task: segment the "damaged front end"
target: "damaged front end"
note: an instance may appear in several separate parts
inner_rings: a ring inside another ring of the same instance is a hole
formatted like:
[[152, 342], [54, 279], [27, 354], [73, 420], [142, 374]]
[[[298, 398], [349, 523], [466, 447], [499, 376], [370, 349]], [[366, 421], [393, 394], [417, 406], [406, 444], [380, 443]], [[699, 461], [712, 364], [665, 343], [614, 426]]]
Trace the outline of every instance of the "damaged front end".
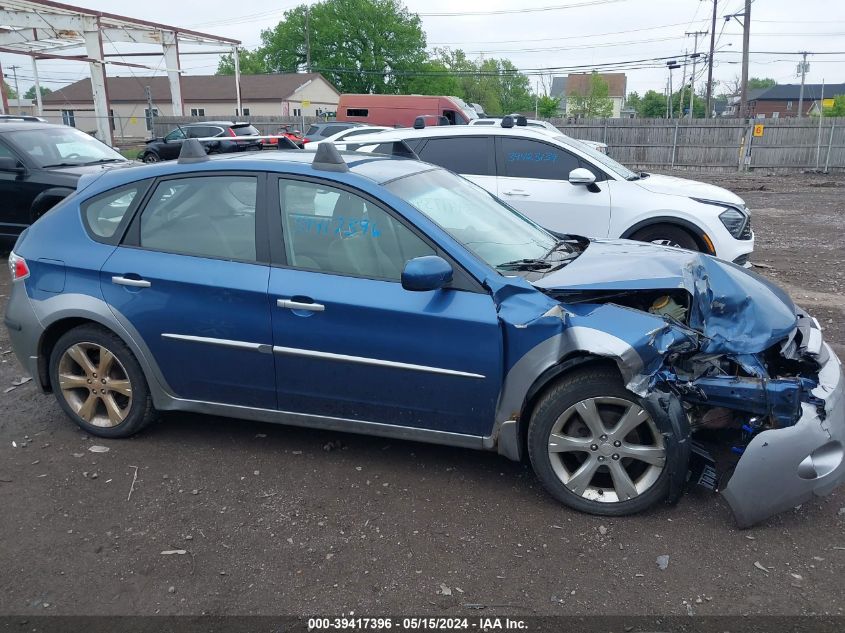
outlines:
[[539, 365], [555, 353], [560, 360], [575, 350], [615, 359], [630, 390], [646, 399], [677, 399], [686, 414], [686, 437], [676, 438], [681, 443], [688, 442], [694, 480], [722, 492], [742, 528], [817, 496], [827, 494], [845, 479], [845, 392], [839, 359], [823, 341], [818, 322], [795, 307], [786, 294], [768, 281], [724, 261], [686, 251], [635, 242], [592, 242], [578, 258], [563, 269], [529, 280], [558, 305], [530, 323], [552, 329], [557, 320], [556, 350], [545, 349], [534, 362]]

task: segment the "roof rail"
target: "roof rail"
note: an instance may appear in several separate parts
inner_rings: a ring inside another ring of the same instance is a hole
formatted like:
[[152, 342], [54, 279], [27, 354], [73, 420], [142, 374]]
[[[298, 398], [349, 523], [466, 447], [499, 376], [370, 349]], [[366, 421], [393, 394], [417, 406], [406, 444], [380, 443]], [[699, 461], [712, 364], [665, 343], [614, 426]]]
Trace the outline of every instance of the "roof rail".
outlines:
[[180, 164], [205, 162], [209, 160], [205, 147], [201, 144], [199, 140], [193, 138], [185, 140], [182, 144], [177, 162]]
[[318, 170], [338, 172], [348, 172], [349, 168], [337, 149], [332, 143], [319, 143], [312, 164], [313, 168]]
[[501, 123], [501, 127], [506, 128], [511, 128], [515, 125], [521, 127], [527, 126], [527, 118], [522, 115], [514, 113], [503, 117]]

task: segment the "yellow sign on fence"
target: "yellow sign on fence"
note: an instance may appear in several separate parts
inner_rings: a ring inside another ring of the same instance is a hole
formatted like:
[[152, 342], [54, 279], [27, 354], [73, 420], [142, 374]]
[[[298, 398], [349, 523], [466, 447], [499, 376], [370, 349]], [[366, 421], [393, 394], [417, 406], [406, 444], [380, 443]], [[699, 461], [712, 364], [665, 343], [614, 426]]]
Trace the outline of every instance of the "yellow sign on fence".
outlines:
[[753, 136], [756, 137], [762, 137], [764, 134], [764, 127], [766, 127], [762, 124], [755, 124], [753, 130]]

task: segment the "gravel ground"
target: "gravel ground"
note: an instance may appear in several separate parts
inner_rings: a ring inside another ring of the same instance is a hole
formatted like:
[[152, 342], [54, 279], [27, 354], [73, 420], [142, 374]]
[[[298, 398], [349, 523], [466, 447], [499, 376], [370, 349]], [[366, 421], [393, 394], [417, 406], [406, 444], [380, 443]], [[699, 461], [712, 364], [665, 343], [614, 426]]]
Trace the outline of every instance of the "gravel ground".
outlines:
[[[3, 393], [23, 371], [9, 351], [7, 331], [0, 330], [0, 614], [340, 614], [478, 614], [551, 615], [576, 614], [842, 614], [845, 561], [845, 489], [776, 517], [749, 531], [736, 530], [724, 500], [703, 491], [690, 491], [677, 506], [622, 519], [595, 518], [564, 509], [544, 493], [528, 466], [479, 452], [185, 414], [167, 415], [143, 434], [130, 440], [106, 441], [88, 437], [66, 420], [52, 397], [39, 395], [31, 383]], [[697, 176], [740, 191], [753, 209], [757, 244], [757, 270], [781, 283], [823, 323], [827, 338], [845, 352], [843, 197], [845, 178], [829, 176], [751, 177]], [[7, 275], [0, 275], [0, 308], [9, 291]], [[108, 446], [108, 453], [90, 452], [94, 445]], [[669, 556], [665, 570], [656, 563], [660, 556]]]

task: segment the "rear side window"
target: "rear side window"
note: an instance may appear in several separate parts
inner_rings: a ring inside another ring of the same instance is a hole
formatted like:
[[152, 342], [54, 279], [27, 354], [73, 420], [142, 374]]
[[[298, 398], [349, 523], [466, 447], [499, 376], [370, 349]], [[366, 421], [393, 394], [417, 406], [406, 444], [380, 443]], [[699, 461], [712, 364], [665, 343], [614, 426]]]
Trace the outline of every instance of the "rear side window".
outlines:
[[110, 242], [114, 238], [119, 237], [118, 229], [124, 227], [129, 219], [129, 210], [135, 208], [149, 185], [149, 181], [140, 181], [102, 194], [82, 204], [82, 214], [85, 225], [92, 237], [100, 241]]
[[193, 256], [252, 262], [256, 260], [255, 218], [257, 187], [257, 179], [251, 176], [217, 176], [167, 180], [158, 184], [142, 213], [140, 220], [140, 245], [148, 249]]
[[488, 137], [454, 137], [452, 138], [437, 138], [429, 139], [422, 149], [417, 152], [421, 160], [440, 166], [459, 174], [478, 175], [495, 175], [491, 155]]
[[499, 168], [500, 174], [508, 177], [559, 180], [567, 180], [571, 171], [580, 167], [579, 159], [574, 155], [559, 147], [529, 139], [502, 136], [500, 140]]
[[261, 134], [252, 124], [247, 126], [240, 126], [232, 128], [236, 136], [257, 136]]

